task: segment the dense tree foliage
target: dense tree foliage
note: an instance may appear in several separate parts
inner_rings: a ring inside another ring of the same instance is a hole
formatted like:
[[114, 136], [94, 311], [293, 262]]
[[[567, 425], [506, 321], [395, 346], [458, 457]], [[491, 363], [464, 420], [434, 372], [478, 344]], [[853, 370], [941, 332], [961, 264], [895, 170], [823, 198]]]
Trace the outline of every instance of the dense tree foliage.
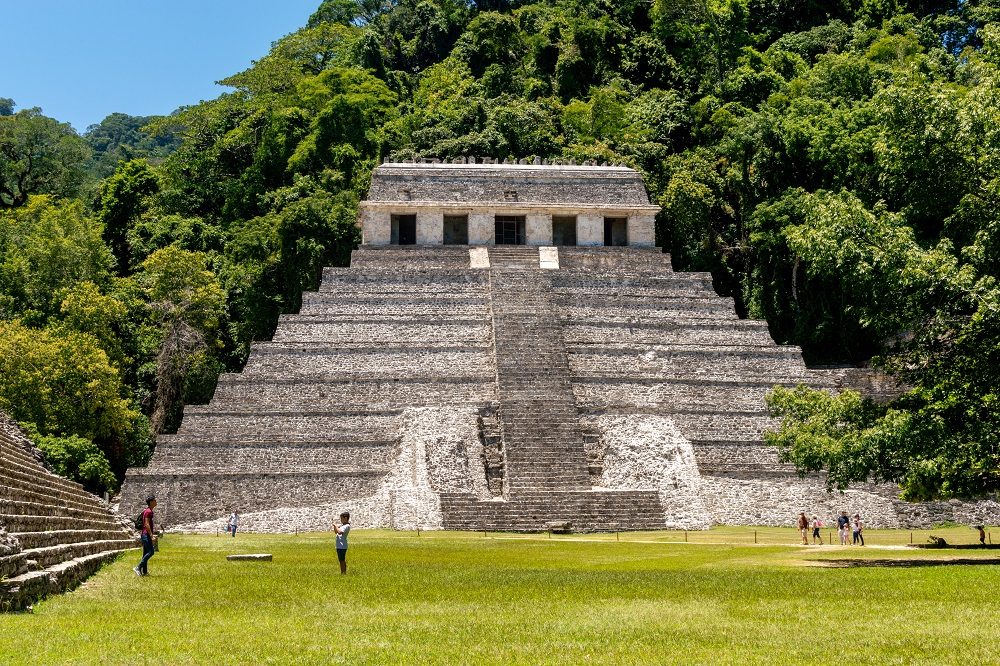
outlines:
[[36, 108], [13, 112], [13, 102], [6, 98], [1, 106], [5, 112], [0, 112], [0, 207], [16, 207], [25, 204], [29, 195], [36, 193], [48, 193], [71, 197], [76, 194], [85, 177], [83, 162], [90, 154], [85, 142], [75, 133], [70, 125], [45, 116]]
[[[345, 265], [358, 238], [354, 220], [372, 168], [382, 157], [557, 157], [626, 163], [642, 171], [653, 199], [663, 207], [656, 233], [678, 269], [711, 271], [718, 289], [734, 298], [742, 315], [766, 319], [777, 342], [800, 344], [810, 362], [872, 365], [900, 381], [899, 397], [877, 404], [849, 391], [834, 396], [805, 390], [775, 391], [770, 406], [786, 420], [772, 439], [803, 470], [827, 468], [833, 486], [872, 477], [899, 482], [911, 498], [970, 496], [1000, 490], [997, 293], [1000, 193], [1000, 4], [993, 0], [842, 0], [827, 3], [784, 0], [495, 0], [323, 0], [305, 27], [279, 40], [249, 68], [222, 81], [230, 92], [167, 117], [138, 119], [114, 113], [80, 139], [53, 119], [0, 102], [0, 201], [9, 211], [0, 221], [0, 316], [11, 326], [40, 331], [36, 344], [80, 336], [102, 352], [117, 381], [113, 392], [144, 419], [113, 434], [44, 414], [17, 415], [52, 436], [89, 438], [109, 454], [114, 472], [148, 452], [138, 433], [173, 429], [184, 402], [208, 399], [219, 370], [240, 368], [252, 340], [270, 336], [278, 314], [298, 308], [302, 290], [317, 287], [322, 265]], [[79, 202], [69, 201], [85, 181], [82, 171], [101, 182]], [[111, 452], [111, 434], [132, 447], [128, 453]], [[0, 377], [0, 392], [30, 390]]]

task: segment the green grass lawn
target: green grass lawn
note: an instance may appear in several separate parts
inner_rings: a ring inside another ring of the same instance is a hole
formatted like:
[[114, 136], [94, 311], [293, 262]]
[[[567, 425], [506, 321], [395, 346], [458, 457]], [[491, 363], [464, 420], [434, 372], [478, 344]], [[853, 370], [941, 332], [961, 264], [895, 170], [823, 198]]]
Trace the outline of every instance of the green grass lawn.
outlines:
[[[0, 615], [0, 664], [81, 663], [93, 664], [382, 663], [677, 663], [1000, 664], [1000, 565], [838, 569], [813, 566], [817, 559], [869, 557], [1000, 557], [998, 551], [917, 551], [899, 548], [791, 547], [797, 536], [792, 530], [758, 529], [755, 547], [752, 528], [730, 528], [697, 533], [656, 533], [551, 538], [443, 533], [352, 532], [349, 576], [339, 576], [331, 535], [239, 535], [235, 540], [222, 536], [166, 535], [150, 565], [151, 577], [139, 580], [130, 570], [139, 556], [130, 555], [109, 566], [72, 593], [40, 603], [32, 614]], [[273, 552], [272, 563], [231, 563], [224, 559], [231, 552]], [[868, 543], [906, 543], [909, 532], [871, 532]], [[970, 529], [934, 530], [955, 543], [975, 540]]]

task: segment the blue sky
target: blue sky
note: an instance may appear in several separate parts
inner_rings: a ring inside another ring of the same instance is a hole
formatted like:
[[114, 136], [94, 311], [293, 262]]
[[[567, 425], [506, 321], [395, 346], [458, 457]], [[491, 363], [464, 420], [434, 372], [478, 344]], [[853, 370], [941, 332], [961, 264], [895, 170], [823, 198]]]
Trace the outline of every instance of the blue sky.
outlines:
[[141, 115], [167, 114], [179, 106], [217, 97], [226, 90], [213, 82], [242, 70], [267, 53], [272, 42], [304, 25], [321, 0], [46, 0], [0, 0], [0, 97], [14, 98], [18, 109], [39, 106], [46, 115], [71, 124], [80, 132], [113, 112]]

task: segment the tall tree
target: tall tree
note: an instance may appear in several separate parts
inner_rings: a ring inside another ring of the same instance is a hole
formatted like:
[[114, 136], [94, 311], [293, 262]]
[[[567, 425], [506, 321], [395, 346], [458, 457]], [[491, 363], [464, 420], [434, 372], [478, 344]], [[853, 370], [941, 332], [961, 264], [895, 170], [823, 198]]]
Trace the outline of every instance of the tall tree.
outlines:
[[83, 165], [89, 155], [89, 148], [68, 123], [62, 123], [42, 115], [40, 108], [32, 108], [9, 115], [0, 114], [0, 207], [16, 207], [25, 204], [29, 195], [35, 193], [49, 193], [64, 196], [74, 195], [85, 176]]

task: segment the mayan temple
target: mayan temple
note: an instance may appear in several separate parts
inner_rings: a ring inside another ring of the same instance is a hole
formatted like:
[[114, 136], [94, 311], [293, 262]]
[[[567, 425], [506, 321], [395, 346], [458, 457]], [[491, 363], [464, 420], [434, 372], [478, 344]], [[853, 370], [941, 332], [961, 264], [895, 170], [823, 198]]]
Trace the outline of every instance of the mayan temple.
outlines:
[[762, 431], [771, 425], [763, 398], [774, 385], [863, 386], [864, 377], [853, 370], [807, 370], [797, 347], [775, 345], [764, 322], [738, 319], [731, 299], [717, 296], [708, 273], [673, 273], [669, 256], [654, 246], [654, 207], [637, 172], [625, 167], [538, 163], [498, 164], [469, 158], [453, 162], [389, 163], [377, 167], [360, 215], [364, 241], [347, 268], [326, 268], [319, 291], [305, 294], [300, 313], [282, 316], [272, 341], [254, 344], [243, 373], [223, 375], [210, 405], [187, 407], [178, 433], [160, 436], [150, 466], [128, 471], [121, 507], [130, 516], [150, 491], [159, 497], [158, 515], [169, 528], [210, 529], [236, 508], [250, 530], [328, 529], [330, 518], [346, 507], [358, 526], [466, 530], [543, 529], [549, 522], [570, 521], [577, 530], [701, 528], [717, 523], [789, 525], [798, 511], [861, 510], [871, 527], [978, 519], [983, 508], [965, 504], [905, 505], [889, 487], [860, 486], [843, 495], [826, 493], [821, 477], [801, 478], [763, 442]]

